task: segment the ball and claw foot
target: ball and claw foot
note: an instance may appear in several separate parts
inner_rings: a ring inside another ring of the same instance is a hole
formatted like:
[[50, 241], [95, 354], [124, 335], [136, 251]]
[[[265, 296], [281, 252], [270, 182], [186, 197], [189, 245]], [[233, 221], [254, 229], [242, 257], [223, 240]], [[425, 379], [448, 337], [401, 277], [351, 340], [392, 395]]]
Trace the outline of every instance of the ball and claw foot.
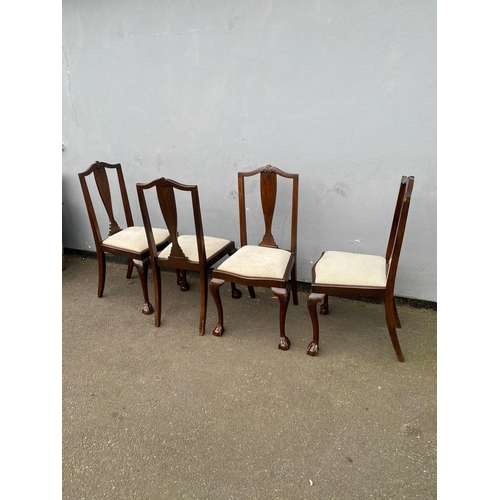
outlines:
[[179, 270], [177, 270], [177, 284], [182, 292], [188, 291], [190, 288], [190, 286], [187, 280], [186, 273]]
[[318, 354], [318, 345], [313, 342], [310, 342], [306, 351], [308, 355], [313, 356], [317, 356]]
[[148, 302], [149, 303], [145, 303], [142, 309], [142, 313], [146, 315], [149, 315], [153, 313], [154, 311], [153, 306]]
[[280, 337], [280, 340], [278, 346], [280, 350], [288, 350], [290, 346], [290, 340], [287, 338], [289, 337], [283, 336], [285, 337]]
[[221, 337], [224, 331], [224, 329], [220, 324], [216, 325], [212, 331], [212, 333], [214, 336]]

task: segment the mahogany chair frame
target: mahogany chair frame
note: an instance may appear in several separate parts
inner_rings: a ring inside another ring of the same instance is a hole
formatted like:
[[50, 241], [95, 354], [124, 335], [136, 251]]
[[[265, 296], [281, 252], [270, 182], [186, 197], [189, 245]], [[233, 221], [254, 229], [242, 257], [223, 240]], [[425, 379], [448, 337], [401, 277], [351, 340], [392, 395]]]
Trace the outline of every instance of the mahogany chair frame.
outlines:
[[[166, 179], [162, 177], [151, 182], [136, 185], [143, 220], [149, 245], [155, 294], [155, 326], [159, 327], [161, 323], [161, 309], [162, 295], [161, 268], [180, 270], [184, 273], [184, 284], [186, 270], [196, 271], [200, 273], [200, 298], [199, 335], [204, 335], [207, 309], [208, 280], [209, 268], [225, 256], [235, 252], [235, 241], [230, 241], [213, 255], [207, 258], [198, 189], [197, 185], [185, 185], [170, 179]], [[198, 262], [190, 261], [180, 246], [179, 241], [177, 208], [175, 196], [175, 190], [189, 192], [191, 196], [198, 253]], [[171, 237], [171, 250], [168, 259], [158, 259], [158, 251], [155, 246], [152, 231], [152, 227], [145, 192], [155, 187], [160, 210]], [[178, 277], [178, 284], [182, 284]]]
[[399, 259], [405, 231], [407, 219], [414, 182], [414, 176], [402, 176], [388, 243], [385, 255], [386, 263], [386, 287], [360, 286], [350, 286], [338, 284], [316, 284], [316, 266], [318, 262], [314, 264], [312, 271], [312, 283], [307, 302], [313, 329], [313, 340], [308, 344], [307, 354], [317, 357], [319, 348], [319, 325], [317, 313], [317, 304], [323, 301], [319, 311], [323, 316], [329, 313], [328, 295], [340, 296], [381, 297], [384, 301], [387, 326], [394, 350], [400, 363], [405, 361], [399, 342], [396, 329], [401, 329], [401, 324], [396, 307], [394, 295], [395, 282]]
[[212, 332], [214, 336], [222, 336], [224, 331], [223, 318], [223, 309], [220, 294], [220, 288], [225, 281], [231, 282], [233, 299], [241, 297], [241, 292], [237, 290], [234, 284], [239, 284], [247, 287], [251, 298], [256, 298], [254, 287], [269, 287], [279, 300], [280, 306], [280, 340], [278, 346], [281, 350], [288, 350], [290, 342], [285, 333], [285, 319], [291, 291], [294, 305], [298, 305], [297, 280], [296, 275], [297, 245], [298, 207], [298, 187], [299, 175], [285, 172], [274, 166], [267, 165], [248, 172], [238, 172], [239, 220], [241, 248], [248, 245], [245, 196], [245, 179], [256, 175], [260, 175], [260, 188], [261, 202], [264, 219], [265, 233], [258, 246], [273, 248], [278, 248], [272, 233], [272, 227], [277, 195], [277, 178], [280, 177], [292, 180], [290, 251], [291, 256], [283, 279], [278, 279], [249, 277], [223, 271], [217, 268], [213, 270], [210, 288], [218, 313], [218, 321]]
[[[86, 170], [78, 174], [88, 214], [96, 248], [98, 267], [98, 280], [97, 297], [101, 298], [103, 294], [106, 276], [106, 260], [105, 253], [121, 256], [128, 259], [126, 278], [131, 279], [133, 267], [137, 269], [141, 284], [144, 298], [142, 313], [148, 315], [153, 313], [153, 308], [149, 301], [147, 282], [148, 267], [150, 260], [148, 247], [142, 252], [129, 251], [102, 243], [106, 238], [122, 231], [115, 218], [111, 193], [108, 176], [108, 172], [116, 173], [121, 196], [121, 200], [125, 217], [126, 227], [133, 227], [134, 224], [121, 164], [109, 164], [104, 162], [96, 161]], [[107, 237], [103, 239], [86, 178], [92, 174], [100, 197], [109, 220], [109, 229]], [[170, 241], [168, 237], [158, 248], [165, 248]]]

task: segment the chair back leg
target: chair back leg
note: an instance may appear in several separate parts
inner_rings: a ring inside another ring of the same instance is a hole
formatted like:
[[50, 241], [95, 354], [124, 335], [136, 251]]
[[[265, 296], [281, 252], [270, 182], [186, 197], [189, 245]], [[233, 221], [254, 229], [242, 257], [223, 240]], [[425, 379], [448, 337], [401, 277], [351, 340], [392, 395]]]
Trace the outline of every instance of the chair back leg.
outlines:
[[161, 271], [158, 266], [154, 266], [153, 271], [153, 278], [155, 294], [155, 327], [159, 327], [161, 323], [162, 299], [162, 290], [161, 275]]
[[200, 272], [200, 309], [199, 334], [201, 336], [205, 335], [205, 330], [207, 307], [207, 294], [208, 290], [207, 269], [202, 269]]
[[395, 301], [395, 300], [394, 296], [392, 299], [393, 303], [393, 309], [394, 313], [395, 323], [396, 328], [401, 329], [401, 323], [398, 314]]
[[133, 267], [134, 269], [134, 264], [133, 259], [128, 259], [128, 265], [127, 270], [126, 279], [130, 279], [132, 275]]
[[296, 267], [296, 262], [295, 262], [292, 269], [291, 274], [292, 295], [293, 299], [293, 303], [294, 305], [298, 305], [298, 293], [297, 288]]
[[329, 311], [329, 307], [328, 296], [326, 293], [324, 296], [323, 303], [320, 307], [320, 314], [323, 315], [328, 315]]
[[399, 362], [403, 362], [405, 361], [399, 342], [396, 330], [396, 324], [393, 297], [385, 297], [385, 309], [387, 325], [392, 344], [397, 356]]
[[97, 297], [101, 298], [103, 294], [106, 276], [106, 262], [105, 253], [101, 251], [97, 251], [98, 271], [98, 284]]

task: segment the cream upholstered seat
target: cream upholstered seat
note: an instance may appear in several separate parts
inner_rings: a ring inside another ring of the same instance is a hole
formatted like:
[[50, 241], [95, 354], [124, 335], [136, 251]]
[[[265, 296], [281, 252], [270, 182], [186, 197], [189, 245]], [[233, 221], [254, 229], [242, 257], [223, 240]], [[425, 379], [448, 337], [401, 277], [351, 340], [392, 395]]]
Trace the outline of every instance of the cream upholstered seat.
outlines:
[[251, 278], [261, 278], [284, 279], [288, 265], [292, 256], [292, 252], [283, 249], [271, 248], [251, 245], [247, 245], [242, 247], [219, 266], [217, 270]]
[[[148, 243], [144, 227], [140, 226], [131, 226], [133, 227], [128, 227], [119, 232], [114, 234], [103, 240], [102, 244], [120, 249], [141, 253], [148, 250]], [[169, 236], [168, 230], [159, 228], [153, 228], [153, 233], [155, 244], [159, 245], [165, 241]]]
[[410, 204], [414, 181], [414, 177], [403, 176], [400, 185], [393, 219], [386, 251], [385, 257], [337, 251], [326, 251], [314, 265], [312, 271], [312, 281], [310, 293], [307, 302], [312, 324], [313, 334], [313, 340], [308, 345], [307, 354], [314, 356], [318, 355], [319, 345], [319, 325], [316, 308], [319, 302], [323, 301], [320, 310], [322, 314], [328, 314], [328, 295], [380, 297], [384, 299], [387, 325], [393, 346], [399, 361], [403, 363], [404, 359], [395, 328], [402, 328], [397, 312], [394, 296], [394, 288], [397, 269]]
[[[210, 289], [218, 311], [218, 322], [213, 330], [213, 335], [220, 336], [224, 333], [222, 302], [219, 289], [226, 280], [231, 283], [233, 298], [241, 298], [241, 292], [237, 290], [235, 284], [247, 286], [251, 297], [255, 298], [254, 286], [270, 288], [280, 302], [280, 339], [278, 347], [283, 350], [287, 350], [291, 342], [285, 334], [285, 319], [291, 291], [294, 305], [298, 304], [296, 273], [297, 224], [298, 212], [298, 174], [290, 174], [270, 165], [248, 172], [238, 172], [238, 192], [241, 247], [232, 255], [213, 270]], [[245, 192], [245, 179], [255, 176], [251, 181], [258, 181], [260, 185], [260, 194], [265, 233], [259, 245], [249, 245], [247, 239]], [[272, 233], [272, 227], [277, 196], [278, 178], [280, 183], [292, 182], [291, 210], [285, 214], [285, 218], [290, 215], [290, 250], [278, 248]]]
[[[183, 278], [178, 278], [178, 283], [183, 291], [188, 289], [185, 274], [187, 270], [197, 271], [200, 275], [200, 301], [198, 334], [204, 336], [206, 319], [208, 284], [208, 269], [224, 257], [236, 251], [234, 242], [227, 239], [208, 236], [204, 236], [198, 189], [197, 185], [185, 185], [169, 179], [159, 178], [149, 183], [136, 185], [138, 197], [150, 252], [155, 292], [155, 326], [159, 327], [161, 323], [162, 289], [161, 268], [174, 269], [183, 273]], [[171, 243], [161, 251], [157, 251], [154, 240], [154, 231], [151, 225], [149, 210], [146, 200], [146, 193], [150, 190], [155, 191], [157, 200], [154, 204], [160, 209], [161, 214], [171, 236]], [[194, 219], [195, 235], [179, 235], [179, 226], [177, 213], [176, 192], [188, 192], [191, 199], [192, 213], [182, 213], [184, 221], [187, 218]]]
[[[105, 253], [113, 254], [124, 257], [128, 260], [128, 265], [126, 277], [130, 278], [134, 265], [138, 272], [144, 296], [144, 304], [142, 310], [143, 314], [151, 314], [153, 309], [149, 301], [147, 282], [147, 275], [149, 263], [149, 246], [144, 228], [134, 224], [121, 165], [101, 162], [94, 162], [87, 170], [78, 174], [94, 238], [98, 265], [98, 283], [97, 296], [102, 298], [106, 274], [106, 260]], [[100, 228], [93, 200], [87, 182], [87, 176], [93, 175], [99, 196], [109, 221], [109, 230], [106, 239], [102, 237]], [[116, 175], [121, 196], [121, 204], [125, 217], [126, 226], [123, 230], [115, 220], [114, 208], [110, 186], [108, 172]], [[154, 242], [158, 249], [162, 250], [170, 240], [169, 232], [164, 229], [154, 229]]]
[[[199, 263], [198, 247], [196, 235], [182, 235], [177, 238], [178, 243], [187, 259], [192, 262]], [[204, 236], [206, 258], [210, 259], [230, 243], [230, 240], [214, 237]], [[172, 248], [172, 244], [169, 244], [163, 251], [158, 254], [158, 260], [167, 260], [170, 256]]]
[[316, 264], [315, 272], [316, 270], [315, 284], [343, 285], [358, 286], [386, 287], [386, 261], [384, 257], [377, 256], [336, 251], [326, 251]]

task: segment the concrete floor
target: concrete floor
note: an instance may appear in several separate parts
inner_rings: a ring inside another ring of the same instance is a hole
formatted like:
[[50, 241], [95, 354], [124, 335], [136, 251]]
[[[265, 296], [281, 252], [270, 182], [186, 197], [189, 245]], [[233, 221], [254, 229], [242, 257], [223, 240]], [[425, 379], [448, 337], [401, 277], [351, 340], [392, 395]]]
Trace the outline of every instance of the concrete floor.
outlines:
[[[402, 305], [398, 309], [403, 328], [398, 333], [406, 363], [398, 363], [387, 331], [383, 305], [330, 297], [331, 314], [320, 317], [320, 353], [315, 359], [305, 354], [312, 335], [305, 288], [299, 292], [299, 306], [289, 305], [286, 328], [292, 346], [285, 352], [277, 349], [279, 334], [278, 303], [269, 289], [256, 289], [257, 298], [252, 300], [244, 288], [241, 300], [232, 300], [228, 283], [221, 288], [226, 330], [220, 339], [210, 334], [217, 317], [213, 299], [209, 296], [206, 336], [196, 334], [199, 309], [199, 281], [196, 274], [189, 274], [190, 292], [179, 292], [174, 273], [163, 273], [163, 311], [161, 328], [154, 328], [154, 316], [141, 315], [142, 295], [136, 271], [130, 280], [125, 279], [126, 266], [109, 262], [104, 297], [97, 299], [97, 262], [93, 259], [67, 255], [62, 275], [63, 347], [63, 500], [114, 499], [383, 499], [433, 499], [437, 497], [436, 444], [436, 391], [437, 311]], [[150, 295], [154, 298], [151, 278]]]

